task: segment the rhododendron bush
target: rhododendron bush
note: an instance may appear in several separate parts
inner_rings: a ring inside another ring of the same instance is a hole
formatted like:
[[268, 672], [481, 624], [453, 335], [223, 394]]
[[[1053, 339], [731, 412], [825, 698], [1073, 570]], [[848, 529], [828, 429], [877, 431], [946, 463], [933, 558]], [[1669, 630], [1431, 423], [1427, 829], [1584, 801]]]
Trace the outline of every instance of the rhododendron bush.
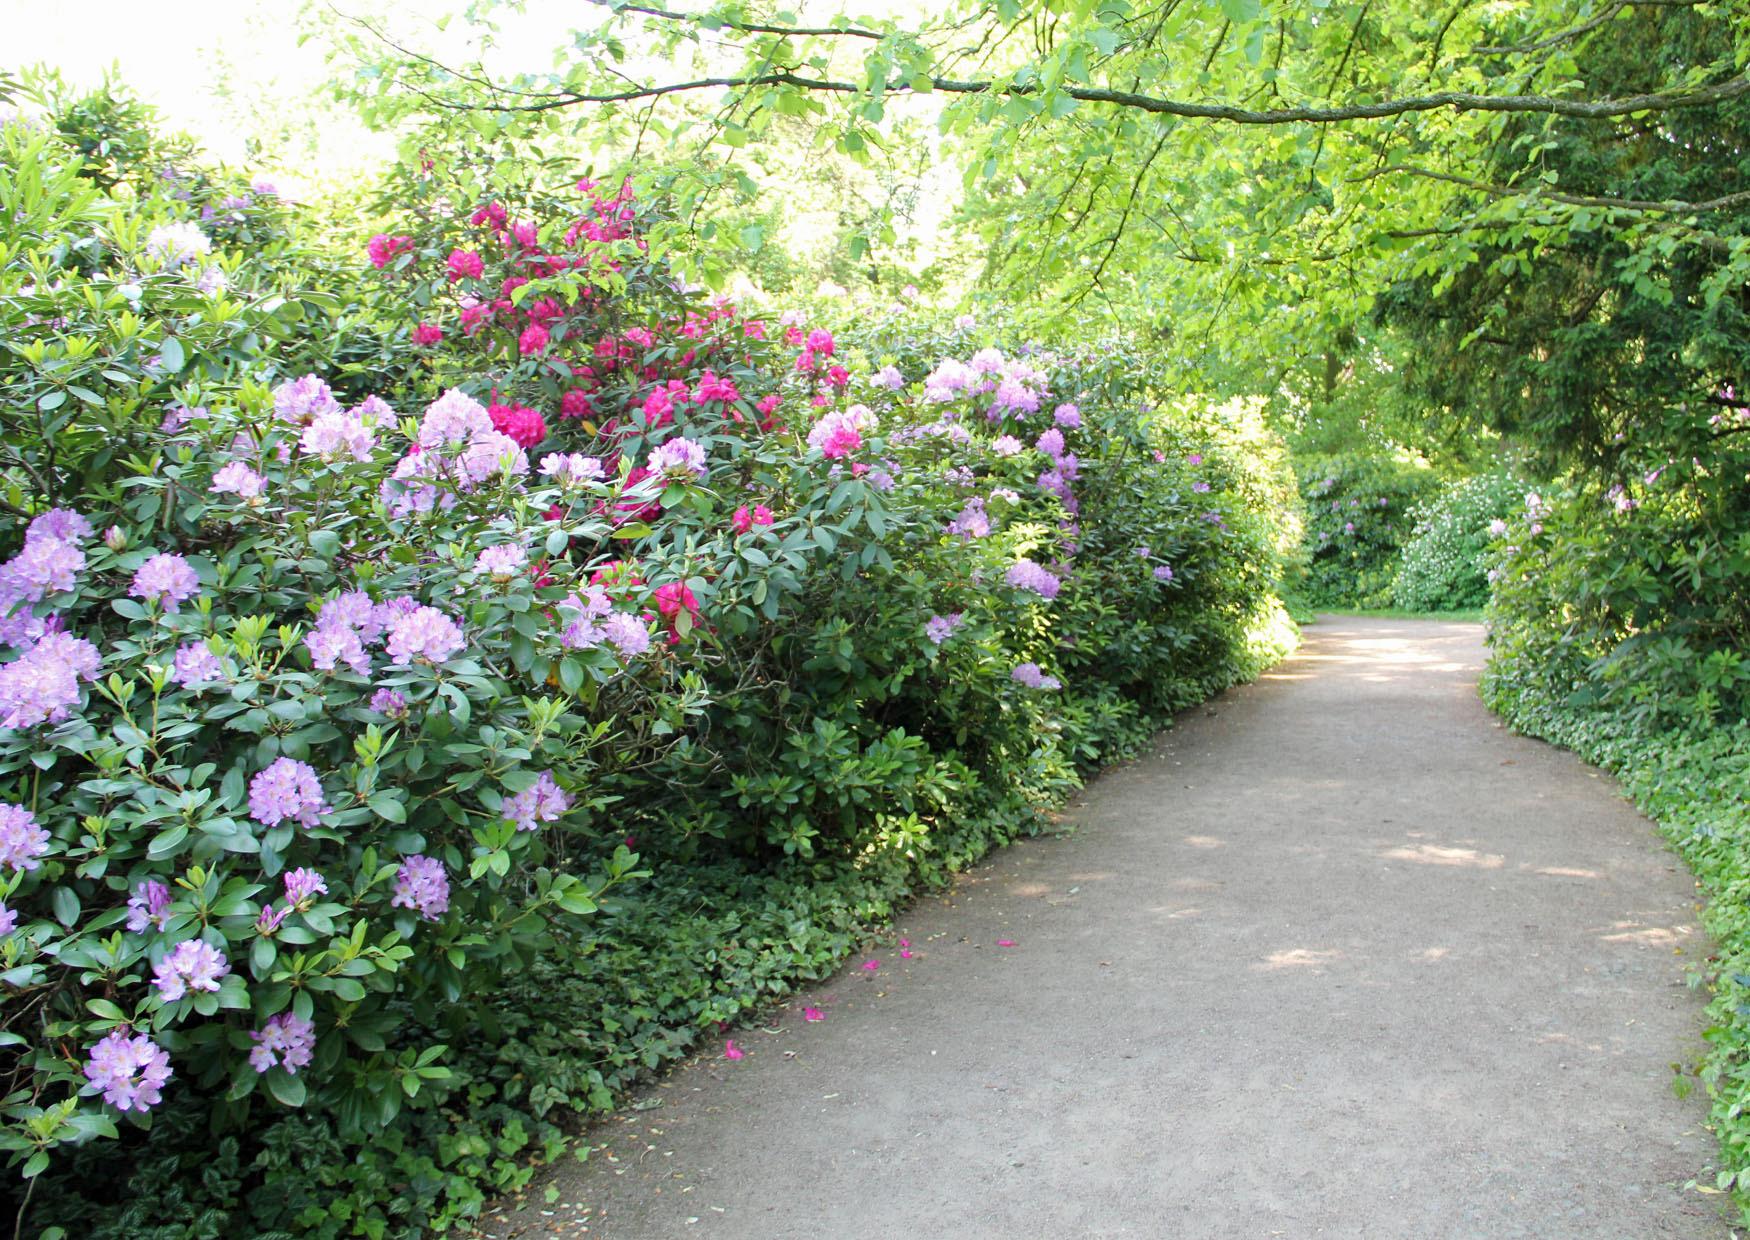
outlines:
[[[1110, 339], [1032, 347], [904, 305], [845, 327], [797, 311], [756, 311], [682, 287], [642, 238], [661, 210], [624, 182], [570, 174], [552, 194], [436, 148], [390, 182], [385, 211], [336, 257], [340, 345], [301, 341], [241, 352], [194, 332], [174, 380], [149, 366], [121, 418], [129, 446], [57, 472], [53, 424], [4, 469], [12, 497], [0, 524], [0, 1029], [8, 1087], [0, 1143], [60, 1217], [95, 1235], [135, 1235], [178, 1201], [212, 1131], [230, 1189], [210, 1199], [223, 1233], [413, 1234], [479, 1210], [483, 1190], [525, 1183], [530, 1142], [556, 1152], [560, 1111], [607, 1106], [635, 1076], [685, 1052], [696, 1037], [843, 959], [860, 927], [995, 844], [1030, 829], [1084, 777], [1190, 703], [1258, 669], [1287, 640], [1274, 596], [1291, 484], [1255, 411], [1173, 402], [1147, 356]], [[66, 340], [30, 298], [75, 276], [36, 232], [7, 238], [34, 276], [9, 267], [0, 307], [45, 357]], [[74, 1188], [103, 1164], [103, 1137], [138, 1144], [150, 1124], [176, 1172], [143, 1172], [116, 1204]], [[217, 318], [191, 263], [155, 275]], [[201, 249], [172, 199], [162, 245]], [[249, 261], [207, 234], [206, 257], [251, 280]], [[115, 337], [90, 346], [99, 367], [144, 347]], [[94, 444], [107, 430], [82, 415], [67, 425]]]

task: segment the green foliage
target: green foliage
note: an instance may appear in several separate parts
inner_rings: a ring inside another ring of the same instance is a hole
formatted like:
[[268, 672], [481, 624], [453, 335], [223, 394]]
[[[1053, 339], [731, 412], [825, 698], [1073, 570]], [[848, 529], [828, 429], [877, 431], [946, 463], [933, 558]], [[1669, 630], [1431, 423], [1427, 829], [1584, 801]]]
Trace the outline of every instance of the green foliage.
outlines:
[[1447, 487], [1438, 497], [1416, 508], [1414, 532], [1402, 551], [1390, 594], [1394, 606], [1411, 612], [1443, 612], [1480, 608], [1489, 598], [1488, 572], [1493, 565], [1495, 537], [1489, 526], [1516, 514], [1528, 488], [1523, 479], [1504, 471], [1472, 477]]
[[1375, 607], [1389, 605], [1400, 553], [1413, 535], [1415, 507], [1439, 488], [1439, 479], [1431, 470], [1385, 454], [1301, 458], [1297, 463], [1301, 497], [1305, 507], [1305, 567], [1296, 587], [1301, 601], [1313, 607]]

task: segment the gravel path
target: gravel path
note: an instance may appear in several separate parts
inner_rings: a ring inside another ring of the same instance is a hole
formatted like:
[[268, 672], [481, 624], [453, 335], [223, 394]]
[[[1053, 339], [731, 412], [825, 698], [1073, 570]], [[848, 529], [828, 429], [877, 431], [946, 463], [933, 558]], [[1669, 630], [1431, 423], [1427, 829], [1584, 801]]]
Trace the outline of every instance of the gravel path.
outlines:
[[914, 906], [890, 941], [736, 1041], [746, 1058], [703, 1057], [666, 1076], [637, 1106], [594, 1129], [591, 1160], [565, 1163], [521, 1205], [488, 1216], [493, 1236], [875, 1240], [894, 1238], [1536, 1237], [1599, 1240], [1726, 1236], [1719, 1198], [1682, 1187], [1714, 1157], [1700, 1093], [1675, 1098], [1671, 1065], [1699, 1057], [1703, 1000], [1684, 985], [1686, 961], [1703, 952], [1692, 879], [1605, 777], [1560, 750], [1506, 733], [1475, 699], [1482, 636], [1478, 625], [1329, 618], [1308, 630], [1303, 652], [1260, 680], [1193, 712], [1142, 757], [1099, 778], [1064, 816], [1074, 832], [1005, 849], [943, 897]]

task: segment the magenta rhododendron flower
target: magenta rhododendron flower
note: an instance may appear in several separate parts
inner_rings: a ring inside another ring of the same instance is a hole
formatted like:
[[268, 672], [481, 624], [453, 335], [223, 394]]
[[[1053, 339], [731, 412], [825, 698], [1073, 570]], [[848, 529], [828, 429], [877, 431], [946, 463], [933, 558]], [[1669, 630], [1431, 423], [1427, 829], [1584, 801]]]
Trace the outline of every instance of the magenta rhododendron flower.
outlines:
[[480, 255], [472, 251], [455, 248], [448, 257], [446, 264], [450, 281], [455, 282], [465, 278], [480, 279], [484, 272], [484, 264]]
[[862, 447], [863, 437], [855, 422], [846, 413], [834, 411], [827, 414], [816, 423], [807, 436], [807, 445], [820, 451], [828, 459], [844, 458]]
[[398, 235], [376, 234], [370, 238], [367, 244], [367, 252], [369, 260], [374, 268], [382, 269], [398, 255], [413, 249], [413, 241], [411, 237]]
[[521, 332], [518, 338], [518, 346], [520, 354], [525, 357], [537, 355], [543, 352], [550, 342], [550, 333], [546, 327], [538, 323], [532, 323]]
[[745, 534], [752, 530], [753, 522], [752, 515], [748, 506], [742, 505], [736, 509], [731, 518], [731, 527], [737, 534]]
[[774, 515], [771, 509], [764, 504], [754, 505], [752, 516], [754, 526], [771, 526], [774, 521]]
[[547, 426], [541, 413], [534, 409], [521, 406], [495, 404], [489, 407], [489, 415], [493, 428], [512, 439], [519, 447], [526, 449], [532, 448], [541, 443], [547, 436]]
[[443, 339], [444, 335], [443, 331], [439, 326], [425, 322], [420, 322], [413, 328], [411, 336], [413, 344], [422, 347], [428, 347], [438, 345]]
[[0, 803], [0, 864], [16, 872], [30, 871], [40, 868], [40, 858], [49, 850], [50, 834], [38, 824], [32, 812], [18, 805]]
[[93, 1046], [83, 1070], [88, 1083], [83, 1093], [101, 1093], [104, 1101], [122, 1111], [144, 1112], [161, 1102], [161, 1090], [173, 1075], [167, 1052], [146, 1035], [131, 1035], [126, 1025], [114, 1030]]
[[151, 557], [136, 571], [128, 592], [132, 596], [160, 606], [167, 612], [177, 612], [181, 603], [199, 593], [199, 580], [192, 566], [182, 556], [170, 553], [159, 553]]

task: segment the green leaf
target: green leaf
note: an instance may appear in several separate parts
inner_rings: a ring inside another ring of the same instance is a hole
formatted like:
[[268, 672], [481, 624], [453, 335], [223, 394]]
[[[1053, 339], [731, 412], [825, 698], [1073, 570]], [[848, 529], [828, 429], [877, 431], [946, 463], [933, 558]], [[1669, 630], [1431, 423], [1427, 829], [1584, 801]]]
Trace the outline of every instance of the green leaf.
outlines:
[[306, 1086], [301, 1078], [290, 1074], [280, 1068], [275, 1067], [265, 1074], [264, 1082], [270, 1095], [284, 1106], [295, 1108], [301, 1107], [306, 1099]]

